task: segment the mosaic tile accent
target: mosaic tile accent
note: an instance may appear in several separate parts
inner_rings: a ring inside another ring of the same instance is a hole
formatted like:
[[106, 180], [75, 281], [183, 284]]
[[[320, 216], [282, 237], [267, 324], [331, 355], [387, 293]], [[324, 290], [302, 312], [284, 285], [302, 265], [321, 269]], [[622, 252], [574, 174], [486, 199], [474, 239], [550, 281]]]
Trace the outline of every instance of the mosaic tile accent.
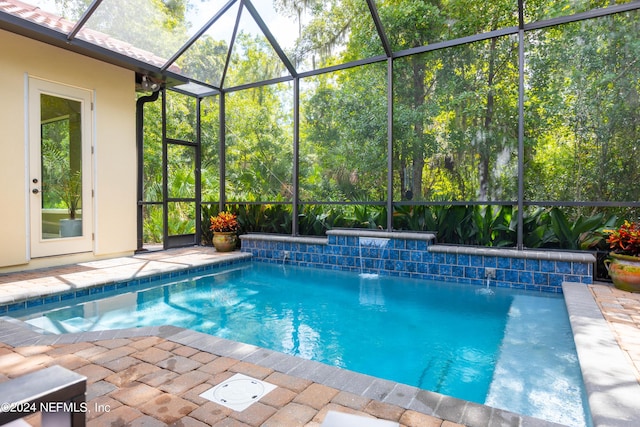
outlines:
[[522, 289], [547, 292], [562, 293], [562, 282], [592, 283], [595, 258], [591, 253], [576, 253], [553, 251], [518, 251], [511, 249], [480, 248], [438, 245], [432, 244], [435, 236], [428, 234], [394, 232], [390, 233], [364, 230], [330, 230], [326, 239], [316, 238], [301, 245], [295, 237], [280, 235], [276, 246], [269, 235], [254, 234], [239, 236], [242, 240], [241, 250], [252, 254], [255, 261], [289, 265], [431, 280], [486, 286], [488, 268], [494, 276], [489, 282], [490, 286]]

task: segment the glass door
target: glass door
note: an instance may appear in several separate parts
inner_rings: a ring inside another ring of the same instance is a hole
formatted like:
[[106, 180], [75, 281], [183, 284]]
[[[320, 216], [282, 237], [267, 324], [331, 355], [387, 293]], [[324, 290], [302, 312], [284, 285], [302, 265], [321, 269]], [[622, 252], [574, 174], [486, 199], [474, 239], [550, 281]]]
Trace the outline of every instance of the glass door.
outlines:
[[91, 222], [91, 156], [91, 92], [32, 78], [29, 81], [30, 171], [31, 239], [31, 257], [38, 257], [89, 251], [92, 249]]

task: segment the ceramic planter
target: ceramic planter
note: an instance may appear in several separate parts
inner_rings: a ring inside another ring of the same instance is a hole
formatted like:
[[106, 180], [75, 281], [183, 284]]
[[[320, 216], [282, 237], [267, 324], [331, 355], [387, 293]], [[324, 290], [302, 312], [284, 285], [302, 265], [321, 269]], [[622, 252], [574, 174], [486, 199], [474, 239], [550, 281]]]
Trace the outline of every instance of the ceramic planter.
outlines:
[[69, 237], [82, 236], [82, 219], [63, 219], [59, 221], [60, 231], [60, 237]]
[[604, 261], [610, 276], [616, 288], [631, 292], [640, 292], [640, 257], [630, 256], [611, 253], [610, 258]]
[[237, 236], [236, 232], [214, 232], [212, 242], [215, 248], [219, 252], [229, 252], [235, 250], [237, 243]]

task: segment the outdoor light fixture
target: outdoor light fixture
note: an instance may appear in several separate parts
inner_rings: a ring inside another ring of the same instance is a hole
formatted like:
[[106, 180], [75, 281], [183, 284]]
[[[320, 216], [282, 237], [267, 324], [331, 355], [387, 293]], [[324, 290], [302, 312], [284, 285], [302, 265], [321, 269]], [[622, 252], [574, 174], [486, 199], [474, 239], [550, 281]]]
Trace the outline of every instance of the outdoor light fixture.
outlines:
[[141, 88], [146, 91], [150, 91], [154, 92], [160, 89], [160, 84], [151, 80], [148, 76], [144, 75], [142, 77], [141, 84]]

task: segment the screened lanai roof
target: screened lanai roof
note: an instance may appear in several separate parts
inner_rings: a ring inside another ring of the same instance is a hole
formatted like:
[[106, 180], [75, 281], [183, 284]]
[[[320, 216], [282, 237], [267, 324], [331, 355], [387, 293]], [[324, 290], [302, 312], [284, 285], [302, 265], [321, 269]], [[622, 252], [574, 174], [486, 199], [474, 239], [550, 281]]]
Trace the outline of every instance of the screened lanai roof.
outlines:
[[[264, 81], [289, 79], [303, 72], [334, 65], [338, 56], [332, 56], [333, 60], [327, 60], [329, 50], [339, 53], [349, 42], [349, 27], [355, 24], [369, 26], [371, 37], [379, 37], [371, 13], [375, 11], [374, 2], [359, 0], [362, 13], [357, 17], [344, 17], [341, 24], [328, 33], [325, 27], [320, 35], [315, 22], [333, 11], [332, 2], [290, 2], [278, 0], [194, 0], [172, 1], [148, 0], [45, 0], [0, 0], [0, 28], [5, 29], [134, 69], [171, 83], [187, 83], [181, 89], [198, 94]], [[242, 54], [250, 48], [258, 47], [261, 57], [253, 59], [252, 65], [259, 68], [248, 76], [244, 73]], [[377, 52], [363, 52], [363, 56], [382, 55], [386, 52], [381, 41]], [[344, 63], [364, 58], [343, 58]]]
[[[0, 0], [0, 28], [14, 32], [128, 68], [196, 95], [205, 95], [261, 82], [277, 82], [329, 70], [407, 55], [424, 49], [425, 38], [412, 38], [411, 33], [425, 34], [435, 16], [460, 16], [459, 11], [447, 10], [462, 3], [444, 2], [415, 11], [416, 1], [387, 0], [73, 0]], [[473, 27], [458, 20], [445, 20], [445, 28], [432, 29], [434, 40], [427, 40], [430, 50], [447, 44], [447, 34], [453, 34], [460, 40], [461, 35], [477, 39], [517, 32], [518, 27], [560, 16], [588, 11], [592, 6], [589, 1], [540, 1], [519, 13], [519, 1], [514, 0], [512, 10], [493, 10], [492, 2], [468, 2], [469, 14], [475, 17]], [[345, 49], [351, 44], [365, 45], [364, 40], [352, 38], [352, 29], [357, 27], [359, 38], [366, 37], [368, 50]], [[405, 16], [403, 30], [387, 28], [386, 22], [398, 22], [398, 16]], [[248, 52], [257, 57], [247, 58]]]

